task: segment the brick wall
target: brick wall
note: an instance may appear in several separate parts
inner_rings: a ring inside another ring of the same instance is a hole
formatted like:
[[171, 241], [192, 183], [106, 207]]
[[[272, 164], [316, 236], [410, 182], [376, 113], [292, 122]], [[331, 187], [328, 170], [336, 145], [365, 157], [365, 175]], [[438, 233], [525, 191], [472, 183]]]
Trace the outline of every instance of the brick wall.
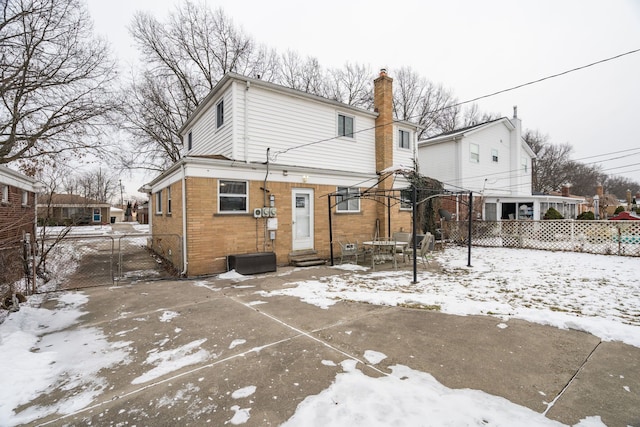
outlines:
[[7, 286], [14, 283], [24, 276], [23, 261], [23, 249], [22, 242], [24, 238], [24, 233], [30, 233], [32, 241], [35, 237], [34, 221], [35, 219], [35, 196], [33, 192], [28, 192], [27, 204], [23, 205], [22, 201], [23, 190], [12, 186], [8, 186], [8, 200], [5, 202], [0, 202], [0, 292], [3, 296], [7, 290]]
[[8, 202], [0, 202], [0, 243], [5, 242], [9, 242], [22, 241], [24, 233], [34, 233], [35, 206], [35, 196], [33, 192], [28, 192], [28, 198], [26, 206], [22, 204], [22, 200], [23, 190], [12, 186], [8, 186]]
[[[253, 208], [262, 207], [264, 202], [263, 182], [249, 182], [249, 214], [219, 214], [217, 204], [218, 179], [188, 177], [186, 181], [187, 196], [188, 276], [195, 276], [226, 272], [226, 255], [270, 251], [275, 251], [278, 265], [288, 265], [292, 244], [292, 192], [294, 188], [308, 188], [314, 190], [314, 247], [320, 257], [329, 259], [330, 254], [328, 205], [327, 194], [336, 192], [336, 186], [268, 182], [267, 206], [269, 202], [269, 195], [274, 195], [277, 212], [278, 228], [276, 232], [276, 239], [272, 242], [266, 229], [267, 218], [253, 218]], [[336, 213], [336, 208], [332, 208], [334, 256], [339, 256], [339, 240], [361, 241], [369, 240], [374, 236], [377, 216], [377, 201], [361, 199], [360, 213]], [[161, 215], [153, 214], [154, 246], [158, 246], [156, 241], [164, 235], [175, 234], [182, 236], [181, 183], [171, 185], [172, 201], [172, 215], [166, 213], [166, 191], [162, 191], [164, 211]], [[411, 212], [399, 211], [399, 204], [392, 208], [392, 231], [411, 231]], [[171, 246], [165, 237], [160, 243], [165, 258], [169, 259], [168, 250]], [[381, 221], [382, 235], [386, 235], [386, 223]], [[172, 255], [178, 254], [179, 248], [173, 248]]]

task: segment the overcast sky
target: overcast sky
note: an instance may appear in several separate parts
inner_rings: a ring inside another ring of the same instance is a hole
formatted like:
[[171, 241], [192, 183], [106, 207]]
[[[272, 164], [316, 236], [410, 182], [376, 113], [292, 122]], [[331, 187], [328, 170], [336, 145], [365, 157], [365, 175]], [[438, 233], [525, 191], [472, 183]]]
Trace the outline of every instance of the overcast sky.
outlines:
[[[288, 50], [317, 57], [322, 67], [341, 67], [348, 61], [370, 66], [374, 78], [381, 67], [388, 68], [391, 78], [395, 69], [408, 65], [421, 75], [452, 90], [461, 102], [582, 66], [640, 48], [640, 0], [531, 0], [514, 2], [507, 0], [420, 0], [369, 1], [332, 0], [310, 3], [293, 0], [206, 0], [206, 4], [213, 9], [220, 7], [234, 22], [257, 41], [282, 53]], [[574, 147], [573, 158], [587, 164], [598, 160], [609, 175], [619, 174], [640, 182], [640, 139], [637, 125], [640, 120], [640, 51], [626, 56], [539, 83], [478, 101], [480, 110], [511, 117], [514, 104], [525, 128], [548, 134], [554, 143], [569, 143]], [[133, 63], [137, 56], [127, 29], [136, 10], [150, 11], [162, 21], [182, 0], [88, 0], [89, 10], [94, 20], [96, 32], [108, 38], [114, 51], [125, 64]], [[599, 155], [638, 148], [638, 150], [604, 156]]]

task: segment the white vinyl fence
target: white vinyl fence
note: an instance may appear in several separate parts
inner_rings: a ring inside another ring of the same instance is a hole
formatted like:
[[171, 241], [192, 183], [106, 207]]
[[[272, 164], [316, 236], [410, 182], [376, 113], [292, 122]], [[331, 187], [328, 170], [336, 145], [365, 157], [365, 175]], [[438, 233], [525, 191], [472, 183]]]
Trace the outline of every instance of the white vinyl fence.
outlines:
[[[511, 220], [507, 221], [472, 221], [472, 245], [483, 246], [498, 246], [537, 249], [555, 251], [568, 251], [627, 256], [640, 256], [640, 221], [609, 221], [545, 220], [541, 221], [523, 220]], [[443, 239], [455, 243], [466, 244], [468, 235], [468, 221], [449, 221], [443, 223]]]

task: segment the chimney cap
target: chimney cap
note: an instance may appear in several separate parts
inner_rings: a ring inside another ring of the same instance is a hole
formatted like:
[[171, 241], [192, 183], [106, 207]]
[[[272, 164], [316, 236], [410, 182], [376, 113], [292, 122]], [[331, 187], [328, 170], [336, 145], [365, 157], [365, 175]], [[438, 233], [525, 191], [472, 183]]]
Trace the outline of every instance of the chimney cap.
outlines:
[[380, 74], [381, 78], [382, 76], [386, 76], [387, 74], [387, 69], [385, 68], [381, 68], [380, 70]]
[[517, 109], [518, 109], [517, 105], [514, 105], [513, 108], [513, 118], [517, 118]]

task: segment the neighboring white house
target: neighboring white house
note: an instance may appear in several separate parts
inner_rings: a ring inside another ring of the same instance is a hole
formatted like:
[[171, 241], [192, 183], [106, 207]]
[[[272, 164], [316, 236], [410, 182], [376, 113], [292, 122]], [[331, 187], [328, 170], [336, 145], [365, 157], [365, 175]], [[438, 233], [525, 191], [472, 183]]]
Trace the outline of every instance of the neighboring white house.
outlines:
[[[392, 80], [383, 70], [374, 82], [375, 112], [362, 109], [257, 79], [234, 74], [226, 74], [187, 120], [181, 130], [184, 143], [184, 157], [144, 187], [150, 198], [150, 227], [154, 237], [154, 246], [163, 256], [184, 267], [183, 273], [190, 276], [225, 271], [227, 255], [274, 252], [280, 264], [286, 264], [292, 253], [309, 250], [326, 259], [330, 249], [329, 216], [331, 211], [334, 240], [368, 240], [394, 217], [393, 229], [410, 229], [410, 213], [398, 204], [388, 211], [379, 200], [360, 200], [357, 196], [373, 187], [383, 190], [407, 188], [408, 184], [401, 175], [378, 184], [381, 173], [398, 166], [413, 167], [417, 128], [415, 124], [394, 121], [392, 115]], [[158, 237], [168, 233], [181, 236], [185, 248], [172, 248]], [[328, 194], [339, 193], [341, 202], [330, 206]], [[182, 253], [183, 263], [171, 259]]]
[[[475, 199], [482, 198], [482, 218], [486, 220], [527, 219], [541, 219], [550, 207], [554, 207], [567, 218], [575, 218], [579, 211], [578, 206], [585, 200], [551, 195], [532, 195], [532, 167], [535, 155], [523, 138], [521, 121], [517, 116], [517, 110], [514, 106], [514, 114], [512, 118], [502, 118], [456, 130], [419, 141], [418, 148], [419, 170], [421, 174], [441, 181], [448, 191], [472, 191]], [[455, 206], [455, 214], [466, 207]]]

